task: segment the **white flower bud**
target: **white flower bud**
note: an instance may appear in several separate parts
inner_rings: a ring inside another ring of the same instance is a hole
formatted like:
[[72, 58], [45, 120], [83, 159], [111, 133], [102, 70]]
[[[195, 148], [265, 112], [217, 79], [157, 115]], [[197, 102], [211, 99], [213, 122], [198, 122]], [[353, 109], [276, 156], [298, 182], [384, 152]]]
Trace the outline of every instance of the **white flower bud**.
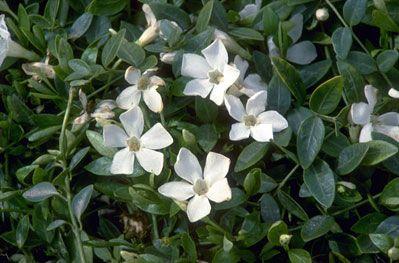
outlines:
[[164, 52], [160, 53], [160, 60], [165, 63], [168, 64], [172, 64], [174, 61], [176, 54], [176, 52], [167, 52], [163, 53]]
[[391, 260], [396, 261], [394, 260], [399, 260], [399, 248], [393, 247], [389, 249], [387, 253], [388, 256]]
[[393, 98], [398, 99], [399, 97], [399, 91], [393, 88], [391, 88], [388, 93], [388, 95], [392, 97]]
[[329, 17], [329, 12], [327, 8], [320, 8], [316, 10], [316, 19], [319, 21], [326, 21]]
[[282, 246], [288, 246], [292, 237], [292, 235], [286, 234], [282, 234], [281, 236], [280, 234], [279, 241]]
[[150, 43], [154, 40], [156, 39], [159, 34], [159, 23], [156, 19], [156, 18], [148, 4], [144, 4], [142, 8], [142, 9], [145, 14], [145, 15], [147, 22], [147, 27], [144, 31], [140, 37], [137, 42], [138, 45], [143, 46], [144, 46]]

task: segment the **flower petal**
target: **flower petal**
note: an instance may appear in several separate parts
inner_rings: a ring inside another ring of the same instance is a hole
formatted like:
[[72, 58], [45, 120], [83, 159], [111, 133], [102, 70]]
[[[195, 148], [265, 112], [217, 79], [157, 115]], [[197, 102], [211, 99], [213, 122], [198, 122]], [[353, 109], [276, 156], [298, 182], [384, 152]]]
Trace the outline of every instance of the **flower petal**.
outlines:
[[230, 140], [235, 141], [242, 140], [250, 137], [250, 129], [243, 123], [236, 123], [232, 125], [231, 128], [229, 135]]
[[231, 95], [226, 95], [224, 101], [225, 99], [225, 105], [231, 117], [240, 122], [242, 121], [246, 113], [243, 105], [239, 98], [236, 97]]
[[205, 196], [200, 196], [196, 195], [188, 202], [187, 209], [187, 215], [189, 219], [190, 222], [195, 222], [205, 217], [209, 214], [211, 210], [211, 206], [207, 197]]
[[181, 201], [187, 200], [195, 194], [193, 190], [193, 185], [190, 184], [186, 182], [169, 182], [164, 184], [158, 188], [158, 192], [165, 196]]
[[133, 85], [137, 84], [140, 77], [141, 77], [141, 73], [140, 69], [135, 68], [132, 66], [131, 66], [127, 68], [125, 72], [125, 79], [129, 84]]
[[128, 137], [124, 130], [118, 126], [112, 124], [104, 126], [103, 130], [103, 134], [104, 144], [105, 145], [109, 147], [123, 147], [127, 146], [126, 139], [127, 141]]
[[206, 158], [206, 162], [204, 170], [204, 178], [209, 184], [211, 186], [217, 181], [223, 179], [227, 174], [229, 170], [230, 162], [231, 162], [229, 158], [225, 157], [224, 155], [213, 152], [209, 152]]
[[110, 172], [113, 174], [131, 174], [133, 173], [134, 163], [135, 155], [134, 157], [134, 152], [130, 152], [128, 148], [124, 148], [116, 153], [113, 158], [112, 163], [110, 168]]
[[273, 128], [273, 132], [279, 132], [287, 128], [288, 127], [288, 123], [286, 119], [279, 113], [276, 111], [267, 111], [262, 113], [258, 116], [258, 118], [259, 122], [263, 124], [271, 124]]
[[390, 137], [395, 140], [399, 142], [399, 126], [380, 125], [379, 125], [375, 125], [374, 128], [375, 131], [383, 134]]
[[221, 40], [217, 39], [213, 42], [206, 48], [201, 51], [209, 65], [214, 69], [218, 69], [219, 71], [223, 71], [223, 69], [228, 62], [228, 54], [226, 49]]
[[359, 137], [359, 141], [360, 143], [367, 142], [372, 140], [372, 138], [371, 134], [373, 130], [373, 125], [370, 123], [368, 123], [361, 129]]
[[163, 153], [159, 152], [149, 149], [145, 148], [141, 148], [137, 153], [136, 151], [136, 156], [139, 163], [144, 170], [150, 173], [155, 173], [153, 174], [158, 175], [161, 173], [163, 166], [164, 158]]
[[122, 91], [119, 95], [116, 100], [116, 102], [119, 108], [127, 110], [137, 106], [139, 104], [141, 97], [141, 91], [137, 90], [137, 86], [135, 85], [127, 88]]
[[271, 124], [259, 124], [252, 127], [251, 126], [250, 132], [251, 130], [251, 135], [256, 141], [261, 142], [267, 142], [273, 139], [273, 129]]
[[173, 139], [171, 135], [168, 132], [162, 125], [161, 123], [157, 123], [143, 135], [140, 139], [142, 146], [149, 149], [156, 150], [164, 148], [172, 144], [173, 143]]
[[193, 184], [194, 184], [197, 179], [201, 179], [202, 177], [202, 169], [196, 156], [189, 151], [189, 150], [185, 148], [181, 148], [176, 159], [176, 163], [174, 164], [174, 168], [177, 175], [183, 179]]
[[156, 113], [161, 112], [163, 108], [163, 104], [161, 95], [153, 88], [146, 90], [143, 93], [143, 97], [144, 101], [150, 110]]
[[394, 98], [398, 99], [399, 97], [399, 91], [395, 89], [391, 88], [388, 93], [388, 95], [392, 97], [393, 98]]
[[372, 110], [369, 104], [362, 102], [358, 103], [356, 103], [352, 104], [350, 112], [350, 116], [353, 122], [354, 123], [360, 125], [365, 125], [370, 122], [370, 118], [371, 116]]
[[242, 92], [246, 95], [250, 97], [256, 94], [257, 92], [262, 91], [266, 91], [267, 86], [266, 84], [261, 78], [258, 74], [249, 74], [245, 79], [243, 85], [244, 83], [244, 89], [243, 87]]
[[143, 131], [144, 125], [143, 113], [139, 107], [135, 107], [121, 114], [120, 117], [121, 122], [125, 130], [129, 136], [134, 136], [139, 139]]
[[210, 97], [210, 101], [211, 99], [215, 104], [219, 106], [223, 104], [224, 98], [226, 94], [227, 88], [224, 87], [219, 85], [215, 85], [213, 89], [212, 90]]
[[153, 75], [155, 76], [151, 76], [150, 79], [151, 86], [156, 86], [156, 87], [160, 86], [164, 86], [165, 85], [165, 81], [161, 78], [157, 76]]
[[247, 4], [249, 5], [245, 5], [243, 9], [239, 12], [240, 19], [242, 20], [253, 19], [256, 15], [258, 13], [259, 9], [256, 4]]
[[236, 67], [240, 72], [239, 78], [242, 82], [243, 81], [246, 73], [249, 66], [248, 62], [240, 57], [239, 55], [236, 55], [234, 59], [234, 64]]
[[240, 71], [235, 67], [230, 65], [225, 65], [224, 69], [223, 70], [223, 78], [219, 84], [217, 85], [222, 87], [225, 89], [229, 88], [230, 87], [236, 82], [240, 75]]
[[207, 62], [202, 56], [196, 54], [192, 54], [188, 53], [190, 54], [183, 54], [181, 73], [184, 76], [194, 78], [198, 78], [203, 79], [208, 78], [208, 73], [211, 69], [211, 68]]
[[381, 115], [377, 118], [377, 122], [380, 124], [391, 126], [399, 126], [399, 113], [393, 112], [389, 112]]
[[265, 111], [267, 99], [267, 92], [265, 91], [260, 91], [248, 99], [246, 106], [246, 111], [248, 115], [252, 115], [256, 116]]
[[364, 88], [364, 90], [365, 96], [371, 109], [371, 113], [372, 113], [375, 105], [376, 105], [377, 99], [377, 94], [378, 90], [371, 85], [366, 85]]
[[206, 98], [209, 94], [211, 92], [212, 88], [214, 85], [210, 83], [208, 79], [193, 79], [186, 84], [184, 91], [183, 90], [184, 95], [191, 96], [201, 96], [202, 98]]
[[231, 194], [231, 189], [226, 178], [221, 179], [223, 180], [219, 180], [214, 183], [209, 189], [206, 195], [211, 201], [218, 203], [220, 203], [231, 199], [232, 193]]

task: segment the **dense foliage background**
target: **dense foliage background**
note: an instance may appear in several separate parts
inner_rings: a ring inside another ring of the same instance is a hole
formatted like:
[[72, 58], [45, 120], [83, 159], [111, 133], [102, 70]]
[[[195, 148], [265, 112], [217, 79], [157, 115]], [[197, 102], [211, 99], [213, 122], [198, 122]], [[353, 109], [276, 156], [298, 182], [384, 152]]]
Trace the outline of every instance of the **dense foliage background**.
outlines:
[[[0, 0], [0, 7], [12, 39], [33, 54], [8, 54], [0, 69], [0, 161], [0, 257], [2, 262], [192, 262], [198, 260], [210, 262], [389, 262], [399, 259], [399, 152], [399, 118], [391, 124], [390, 132], [372, 132], [372, 141], [358, 143], [360, 127], [350, 118], [352, 103], [366, 102], [364, 86], [371, 83], [378, 91], [378, 99], [369, 121], [373, 125], [379, 125], [378, 115], [399, 110], [399, 100], [391, 96], [399, 86], [398, 56], [399, 4], [396, 0], [282, 0], [270, 1], [230, 0], [226, 1], [142, 0], [90, 0], [8, 1]], [[249, 72], [259, 74], [268, 87], [267, 109], [277, 111], [288, 120], [289, 127], [276, 135], [272, 142], [258, 142], [251, 139], [234, 142], [229, 139], [229, 129], [233, 122], [224, 106], [218, 106], [208, 99], [182, 94], [188, 79], [180, 74], [183, 53], [199, 53], [217, 38], [221, 39], [229, 52], [231, 62], [236, 54], [250, 62]], [[122, 109], [114, 108], [109, 119], [91, 117], [103, 99], [115, 99], [128, 84], [124, 79], [125, 71], [130, 65], [143, 70], [158, 67], [157, 75], [166, 82], [160, 89], [164, 107], [160, 115], [143, 108], [146, 126], [161, 122], [172, 136], [175, 143], [164, 150], [164, 166], [161, 175], [149, 174], [137, 165], [132, 175], [112, 175], [109, 170], [115, 149], [105, 146], [102, 135], [104, 123], [117, 122]], [[195, 223], [190, 223], [184, 210], [185, 204], [162, 196], [157, 190], [160, 185], [177, 178], [173, 166], [181, 146], [190, 149], [202, 163], [209, 151], [220, 153], [232, 159], [227, 178], [232, 189], [232, 200], [212, 205], [212, 214]], [[155, 24], [148, 23], [142, 10], [143, 3], [148, 4], [156, 19], [156, 34], [144, 41], [142, 33]], [[254, 10], [248, 14], [240, 12], [246, 8]]]

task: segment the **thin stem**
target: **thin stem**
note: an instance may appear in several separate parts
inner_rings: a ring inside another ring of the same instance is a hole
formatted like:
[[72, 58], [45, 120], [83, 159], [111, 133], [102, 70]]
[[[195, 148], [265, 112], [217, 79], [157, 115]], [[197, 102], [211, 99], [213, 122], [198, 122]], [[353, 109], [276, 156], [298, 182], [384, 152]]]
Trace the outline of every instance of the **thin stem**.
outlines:
[[152, 221], [152, 225], [154, 237], [154, 239], [159, 239], [159, 236], [158, 227], [156, 215], [152, 214], [151, 217]]
[[69, 92], [68, 103], [67, 101], [67, 106], [64, 117], [62, 125], [61, 132], [59, 140], [59, 149], [61, 153], [62, 157], [62, 160], [65, 162], [67, 156], [66, 155], [66, 134], [65, 136], [66, 130], [66, 126], [67, 126], [71, 108], [74, 94], [74, 88], [70, 88]]
[[[363, 43], [361, 41], [353, 31], [351, 27], [347, 24], [343, 18], [335, 7], [329, 0], [325, 0], [326, 2], [330, 7], [333, 11], [344, 26], [350, 28], [352, 36], [362, 49], [369, 55], [370, 55], [370, 53]], [[394, 87], [392, 83], [389, 79], [386, 74], [380, 71], [379, 72], [391, 88], [395, 88]]]
[[[333, 216], [336, 216], [351, 210], [361, 206], [371, 201], [368, 199], [366, 199], [356, 204], [351, 206], [335, 212], [329, 215]], [[375, 195], [370, 197], [370, 198], [374, 200], [374, 199], [378, 198], [381, 194], [381, 193]]]
[[216, 223], [208, 217], [206, 217], [202, 219], [203, 222], [210, 225], [215, 228], [222, 233], [224, 233], [225, 235], [226, 232], [223, 228]]
[[277, 193], [286, 183], [290, 178], [296, 171], [299, 167], [299, 164], [297, 164], [287, 175], [279, 184], [276, 190]]
[[103, 86], [93, 92], [87, 96], [87, 99], [90, 99], [91, 98], [100, 92], [106, 89], [113, 84], [122, 78], [123, 78], [123, 75], [121, 75], [117, 77]]

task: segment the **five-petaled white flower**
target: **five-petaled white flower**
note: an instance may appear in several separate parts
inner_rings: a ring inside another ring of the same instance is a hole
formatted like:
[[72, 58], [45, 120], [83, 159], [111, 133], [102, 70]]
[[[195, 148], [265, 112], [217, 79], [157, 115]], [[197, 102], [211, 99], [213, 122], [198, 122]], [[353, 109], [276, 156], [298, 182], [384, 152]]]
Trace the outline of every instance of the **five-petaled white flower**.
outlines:
[[243, 140], [252, 136], [256, 141], [263, 142], [270, 141], [273, 137], [273, 132], [280, 132], [288, 127], [288, 122], [283, 116], [276, 111], [265, 111], [267, 96], [267, 91], [260, 91], [248, 99], [245, 108], [239, 98], [231, 95], [226, 95], [225, 100], [225, 104], [230, 116], [239, 122], [232, 125], [229, 135], [231, 141]]
[[364, 89], [365, 96], [368, 103], [363, 102], [357, 103], [352, 104], [350, 112], [350, 118], [353, 123], [362, 126], [362, 128], [359, 137], [359, 142], [367, 142], [372, 140], [372, 133], [373, 131], [381, 133], [386, 135], [398, 141], [399, 141], [399, 113], [394, 112], [390, 112], [383, 114], [379, 116], [373, 115], [374, 108], [377, 102], [377, 89], [370, 85], [366, 85]]
[[218, 105], [222, 105], [226, 91], [237, 79], [240, 73], [238, 69], [228, 64], [228, 54], [226, 49], [221, 40], [216, 39], [211, 45], [201, 51], [204, 57], [200, 56], [200, 55], [188, 53], [183, 55], [181, 74], [184, 76], [195, 78], [187, 83], [183, 93], [190, 96], [194, 96], [198, 95], [204, 98], [210, 93], [210, 99]]
[[145, 103], [151, 111], [156, 112], [161, 112], [163, 108], [162, 96], [158, 93], [157, 88], [160, 86], [165, 85], [165, 82], [159, 77], [154, 75], [157, 69], [148, 69], [142, 75], [140, 70], [130, 66], [125, 73], [125, 80], [132, 85], [123, 90], [117, 98], [116, 102], [119, 107], [126, 110], [130, 109], [138, 105], [142, 97], [142, 95]]
[[399, 97], [399, 91], [393, 88], [391, 88], [388, 93], [388, 95], [392, 97], [393, 98], [398, 99]]
[[240, 56], [236, 55], [234, 59], [234, 64], [240, 71], [239, 77], [235, 83], [231, 86], [228, 92], [233, 95], [240, 96], [241, 94], [245, 94], [249, 97], [253, 96], [257, 92], [266, 90], [267, 86], [266, 83], [262, 81], [261, 77], [257, 74], [250, 74], [246, 75], [249, 65], [247, 61], [242, 59]]
[[120, 115], [120, 120], [124, 129], [112, 124], [104, 126], [103, 132], [104, 144], [110, 147], [125, 147], [114, 155], [110, 171], [113, 174], [130, 174], [133, 172], [135, 156], [142, 168], [148, 172], [159, 175], [163, 167], [163, 153], [155, 151], [166, 147], [173, 143], [173, 139], [163, 126], [159, 123], [156, 124], [145, 133], [142, 135], [144, 124], [143, 114], [139, 107], [135, 107]]
[[185, 180], [166, 183], [157, 189], [161, 194], [179, 201], [184, 201], [190, 199], [187, 206], [187, 214], [190, 222], [195, 222], [203, 218], [209, 214], [211, 210], [211, 206], [208, 200], [218, 203], [231, 199], [231, 189], [226, 178], [229, 169], [230, 159], [218, 153], [209, 152], [206, 158], [206, 164], [203, 172], [198, 160], [187, 148], [181, 148], [177, 157], [177, 160], [174, 166], [175, 171], [178, 176]]

